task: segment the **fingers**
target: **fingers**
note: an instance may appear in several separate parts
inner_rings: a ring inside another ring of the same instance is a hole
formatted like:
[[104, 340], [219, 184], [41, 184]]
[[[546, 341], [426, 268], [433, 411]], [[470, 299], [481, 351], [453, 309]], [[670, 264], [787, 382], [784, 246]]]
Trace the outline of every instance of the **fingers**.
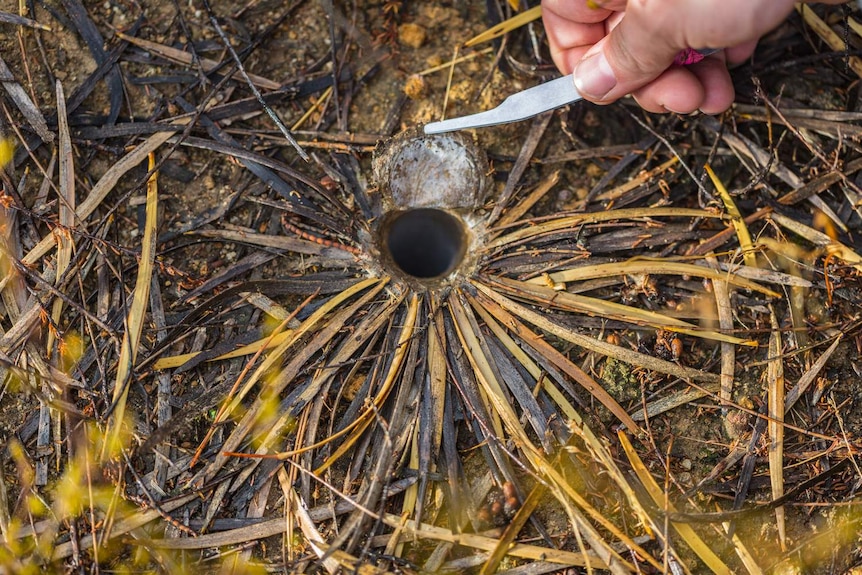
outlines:
[[703, 99], [695, 109], [707, 114], [718, 114], [725, 111], [733, 104], [735, 93], [732, 80], [723, 55], [717, 55], [708, 58], [696, 65], [689, 67], [692, 74], [696, 76], [703, 88]]
[[754, 40], [735, 46], [727, 48], [725, 52], [728, 63], [733, 66], [743, 63], [751, 57], [757, 45], [757, 41]]
[[[586, 98], [598, 103], [607, 103], [627, 94], [637, 92], [666, 73], [677, 53], [686, 48], [721, 48], [751, 42], [780, 22], [792, 8], [791, 0], [702, 0], [698, 2], [683, 0], [629, 0], [622, 21], [609, 34], [584, 53], [583, 59], [574, 68], [576, 86]], [[684, 74], [674, 73], [669, 77], [676, 78], [671, 84], [687, 85], [688, 91], [675, 95], [662, 93], [663, 98], [658, 98], [655, 89], [640, 93], [642, 98], [657, 104], [659, 100], [676, 105], [686, 104], [698, 98], [691, 81], [683, 81]], [[726, 97], [727, 85], [719, 82], [725, 91], [716, 100]], [[742, 54], [741, 50], [732, 55], [736, 58]]]
[[688, 114], [698, 110], [710, 114], [716, 114], [725, 110], [732, 104], [734, 97], [733, 85], [722, 56], [717, 54], [695, 65], [688, 67], [672, 66], [657, 77], [654, 81], [635, 91], [632, 95], [641, 107], [648, 111], [658, 113], [673, 112], [683, 114]]
[[606, 33], [603, 20], [597, 23], [580, 23], [564, 18], [553, 12], [548, 11], [543, 9], [543, 18], [548, 37], [552, 59], [557, 67], [565, 74], [571, 73], [575, 66], [581, 59], [588, 48], [603, 38]]
[[647, 111], [660, 113], [673, 112], [680, 114], [689, 114], [698, 110], [708, 114], [719, 114], [731, 106], [734, 96], [733, 85], [722, 55], [716, 54], [693, 66], [684, 67], [672, 66], [647, 85], [631, 94], [639, 105]]
[[[724, 59], [734, 65], [750, 57], [760, 36], [777, 26], [793, 8], [792, 0], [542, 0], [543, 15], [554, 62], [564, 73], [574, 73], [576, 87], [585, 98], [596, 103], [605, 104], [631, 93], [643, 107], [649, 110], [688, 113], [698, 109], [710, 113], [723, 112], [733, 101], [733, 88]], [[724, 48], [722, 52], [688, 68], [672, 66], [674, 58], [685, 48]], [[840, 4], [843, 0], [826, 0], [831, 4]]]

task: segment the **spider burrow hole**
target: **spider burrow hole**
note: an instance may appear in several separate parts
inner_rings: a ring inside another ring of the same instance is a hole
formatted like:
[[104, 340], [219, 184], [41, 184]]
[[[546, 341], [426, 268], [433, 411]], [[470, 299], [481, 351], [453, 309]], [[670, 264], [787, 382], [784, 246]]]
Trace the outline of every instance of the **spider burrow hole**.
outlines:
[[397, 270], [413, 278], [421, 280], [433, 280], [447, 276], [459, 266], [465, 255], [467, 243], [467, 230], [464, 222], [458, 217], [444, 210], [435, 208], [419, 208], [390, 212], [380, 230], [380, 248]]

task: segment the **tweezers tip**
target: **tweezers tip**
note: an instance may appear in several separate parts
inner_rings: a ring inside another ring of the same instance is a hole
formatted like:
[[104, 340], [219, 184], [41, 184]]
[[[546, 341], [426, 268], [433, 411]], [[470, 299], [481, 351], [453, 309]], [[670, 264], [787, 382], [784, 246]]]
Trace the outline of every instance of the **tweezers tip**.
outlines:
[[450, 129], [448, 129], [442, 126], [443, 122], [434, 122], [424, 125], [423, 130], [425, 135], [431, 135], [453, 131]]

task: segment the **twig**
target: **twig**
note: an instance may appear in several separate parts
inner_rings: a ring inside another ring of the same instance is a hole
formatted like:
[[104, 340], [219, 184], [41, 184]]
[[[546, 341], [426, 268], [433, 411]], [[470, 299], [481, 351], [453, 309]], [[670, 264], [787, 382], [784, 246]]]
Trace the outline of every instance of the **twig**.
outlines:
[[220, 25], [214, 13], [208, 0], [202, 0], [207, 11], [210, 20], [236, 64], [239, 71], [264, 110], [273, 121], [282, 133], [287, 141], [291, 144], [303, 160], [310, 163], [310, 158], [294, 138], [288, 129], [283, 123], [275, 112], [265, 101], [262, 95], [248, 75], [240, 59]]

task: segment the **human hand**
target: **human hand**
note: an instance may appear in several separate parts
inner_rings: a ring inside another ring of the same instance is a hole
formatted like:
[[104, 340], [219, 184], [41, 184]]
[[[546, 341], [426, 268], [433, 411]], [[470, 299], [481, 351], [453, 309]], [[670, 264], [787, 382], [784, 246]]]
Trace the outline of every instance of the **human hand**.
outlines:
[[[601, 104], [610, 103], [630, 93], [646, 111], [688, 113], [700, 110], [709, 114], [721, 113], [733, 103], [734, 89], [725, 63], [742, 62], [751, 55], [759, 38], [780, 24], [793, 9], [793, 0], [542, 0], [543, 19], [555, 64], [564, 73], [574, 73], [576, 89], [588, 100]], [[672, 65], [676, 55], [686, 48], [724, 48], [696, 64], [684, 67]], [[823, 3], [840, 4], [846, 0], [829, 0]]]

